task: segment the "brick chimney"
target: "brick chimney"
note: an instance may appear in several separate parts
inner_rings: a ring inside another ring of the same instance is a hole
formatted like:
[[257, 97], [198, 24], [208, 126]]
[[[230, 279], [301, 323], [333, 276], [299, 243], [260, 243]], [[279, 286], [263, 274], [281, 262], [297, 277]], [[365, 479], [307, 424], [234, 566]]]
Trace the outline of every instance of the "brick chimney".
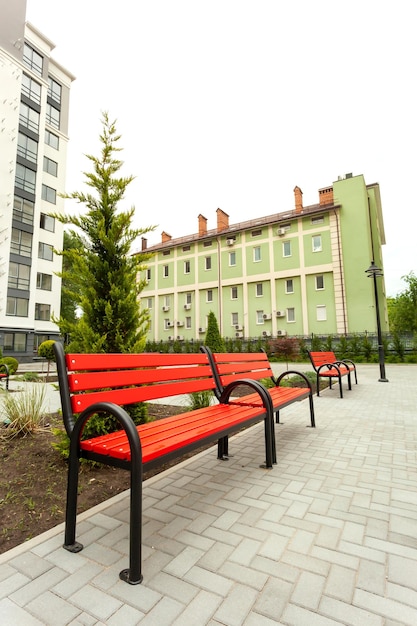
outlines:
[[302, 190], [297, 186], [294, 188], [295, 206], [295, 211], [298, 213], [302, 212], [303, 208], [302, 196], [303, 194]]
[[172, 236], [167, 233], [164, 230], [162, 233], [162, 243], [164, 243], [171, 240], [172, 238]]
[[219, 208], [218, 208], [216, 212], [217, 214], [217, 230], [220, 231], [224, 230], [229, 228], [229, 218], [228, 214], [227, 214]]
[[141, 250], [143, 251], [147, 249], [147, 238], [143, 237], [141, 239]]
[[200, 237], [205, 235], [206, 233], [207, 235], [207, 218], [205, 218], [202, 214], [198, 214], [198, 234]]
[[333, 188], [331, 185], [330, 187], [324, 188], [319, 190], [319, 205], [322, 206], [334, 203]]

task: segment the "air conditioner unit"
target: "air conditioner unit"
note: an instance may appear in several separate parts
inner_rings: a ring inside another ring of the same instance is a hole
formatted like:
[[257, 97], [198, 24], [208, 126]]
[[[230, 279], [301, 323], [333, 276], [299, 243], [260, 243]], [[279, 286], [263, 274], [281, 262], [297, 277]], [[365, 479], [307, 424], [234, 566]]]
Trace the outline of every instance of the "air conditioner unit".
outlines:
[[168, 340], [170, 341], [174, 341], [174, 336], [168, 336]]
[[236, 338], [242, 338], [243, 336], [243, 332], [236, 332], [235, 335]]
[[243, 329], [244, 328], [240, 325], [235, 325], [235, 330], [238, 331], [242, 331]]
[[166, 327], [172, 327], [174, 326], [174, 322], [169, 321], [166, 323]]
[[167, 312], [171, 309], [170, 308], [169, 306], [163, 306], [162, 309], [162, 311]]
[[206, 331], [206, 329], [202, 327], [201, 326], [198, 330], [199, 333], [205, 333]]
[[276, 315], [276, 317], [280, 318], [285, 317], [285, 311], [281, 310], [277, 310]]
[[286, 229], [284, 228], [278, 228], [277, 231], [277, 235], [282, 236], [286, 234]]
[[272, 315], [270, 314], [263, 314], [263, 319], [266, 320], [270, 320], [272, 317]]
[[227, 245], [229, 246], [233, 246], [235, 242], [235, 239], [233, 238], [228, 238], [226, 241]]
[[277, 330], [277, 335], [279, 336], [283, 336], [287, 335], [287, 331], [285, 330]]
[[191, 309], [191, 305], [190, 303], [186, 303], [185, 305], [184, 303], [184, 308], [185, 310], [189, 310]]
[[177, 338], [177, 340], [181, 341], [184, 340], [184, 336], [180, 335], [178, 335]]
[[177, 321], [177, 326], [180, 327], [184, 326], [184, 322], [182, 321]]
[[262, 335], [265, 337], [269, 337], [271, 336], [271, 332], [267, 331], [263, 331]]

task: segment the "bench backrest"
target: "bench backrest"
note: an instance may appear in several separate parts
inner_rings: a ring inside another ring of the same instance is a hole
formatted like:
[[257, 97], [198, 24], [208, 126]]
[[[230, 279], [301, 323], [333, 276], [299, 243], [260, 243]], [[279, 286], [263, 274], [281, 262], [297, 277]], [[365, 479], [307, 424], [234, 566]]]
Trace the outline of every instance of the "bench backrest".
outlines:
[[97, 402], [113, 402], [118, 405], [126, 405], [178, 395], [209, 390], [215, 391], [216, 384], [207, 355], [202, 353], [180, 354], [145, 353], [137, 354], [65, 354], [62, 345], [56, 341], [54, 345], [64, 421], [67, 431], [71, 431], [74, 423], [73, 413], [77, 414]]
[[229, 384], [235, 381], [245, 379], [258, 380], [274, 377], [267, 355], [263, 352], [255, 353], [211, 353], [205, 346], [202, 350], [206, 351], [213, 362], [215, 367], [218, 387], [218, 391], [220, 391]]
[[330, 351], [325, 352], [323, 351], [318, 351], [314, 352], [309, 352], [310, 359], [312, 364], [315, 369], [318, 369], [321, 365], [333, 363], [336, 363], [338, 360], [334, 352]]

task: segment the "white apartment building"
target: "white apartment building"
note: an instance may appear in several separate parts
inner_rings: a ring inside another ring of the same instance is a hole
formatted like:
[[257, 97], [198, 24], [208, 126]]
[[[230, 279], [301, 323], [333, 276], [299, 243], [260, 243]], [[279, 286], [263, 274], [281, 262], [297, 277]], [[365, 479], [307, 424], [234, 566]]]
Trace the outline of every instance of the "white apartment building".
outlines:
[[60, 315], [61, 279], [55, 274], [61, 270], [62, 258], [54, 253], [54, 249], [62, 249], [63, 225], [48, 214], [64, 211], [64, 200], [59, 196], [65, 189], [70, 87], [75, 77], [50, 57], [55, 45], [32, 25], [26, 22], [26, 0], [0, 0], [0, 150], [0, 346], [4, 356], [13, 356], [21, 362], [32, 360], [41, 342], [58, 336], [58, 328], [51, 319]]

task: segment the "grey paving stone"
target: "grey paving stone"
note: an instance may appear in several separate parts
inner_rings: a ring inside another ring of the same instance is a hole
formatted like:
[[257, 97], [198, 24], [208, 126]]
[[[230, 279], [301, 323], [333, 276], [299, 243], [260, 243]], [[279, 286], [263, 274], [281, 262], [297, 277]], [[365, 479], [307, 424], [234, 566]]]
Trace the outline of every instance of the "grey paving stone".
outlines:
[[229, 626], [239, 626], [243, 624], [257, 598], [257, 593], [254, 589], [241, 585], [236, 584], [230, 591], [214, 615], [214, 619], [218, 620], [222, 624]]
[[45, 626], [45, 623], [29, 613], [24, 609], [17, 605], [8, 598], [0, 599], [0, 623], [4, 626]]
[[63, 599], [51, 592], [47, 591], [28, 603], [25, 608], [29, 611], [45, 624], [53, 626], [66, 626], [71, 621], [75, 619], [82, 611], [71, 603]]

